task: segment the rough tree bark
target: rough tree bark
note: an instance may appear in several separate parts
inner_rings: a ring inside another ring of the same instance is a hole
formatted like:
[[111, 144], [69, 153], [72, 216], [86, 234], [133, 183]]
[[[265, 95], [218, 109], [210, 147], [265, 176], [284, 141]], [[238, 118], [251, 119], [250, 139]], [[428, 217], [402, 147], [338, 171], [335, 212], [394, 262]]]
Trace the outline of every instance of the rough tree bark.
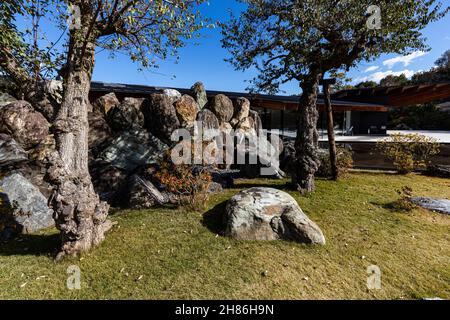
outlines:
[[318, 145], [319, 135], [317, 129], [318, 113], [317, 106], [317, 94], [321, 73], [312, 73], [306, 80], [302, 81], [301, 86], [303, 92], [299, 102], [297, 137], [295, 145], [296, 155], [294, 172], [292, 178], [292, 182], [295, 188], [302, 193], [313, 192], [315, 189], [314, 176], [319, 167], [320, 163], [318, 155]]
[[75, 255], [80, 252], [86, 251], [103, 241], [105, 232], [111, 228], [112, 224], [107, 218], [109, 206], [100, 200], [93, 187], [88, 169], [88, 108], [89, 102], [88, 97], [95, 58], [95, 36], [91, 34], [86, 22], [81, 28], [71, 31], [67, 64], [67, 71], [64, 81], [64, 90], [62, 103], [53, 126], [57, 149], [51, 160], [52, 164], [48, 171], [48, 175], [55, 189], [50, 202], [55, 212], [54, 216], [57, 228], [61, 231], [62, 247], [57, 260], [67, 255]]

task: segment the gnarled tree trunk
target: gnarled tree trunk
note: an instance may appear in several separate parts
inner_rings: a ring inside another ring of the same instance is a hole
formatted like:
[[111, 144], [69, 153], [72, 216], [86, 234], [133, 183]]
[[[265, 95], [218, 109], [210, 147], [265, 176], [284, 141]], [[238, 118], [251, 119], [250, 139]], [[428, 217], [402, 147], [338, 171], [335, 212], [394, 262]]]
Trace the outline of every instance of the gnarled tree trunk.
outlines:
[[62, 247], [57, 259], [67, 255], [75, 255], [80, 252], [86, 251], [98, 244], [104, 239], [104, 233], [112, 227], [112, 223], [107, 220], [109, 207], [105, 202], [101, 202], [94, 190], [88, 168], [88, 108], [89, 102], [88, 98], [95, 57], [95, 37], [89, 38], [89, 27], [83, 27], [71, 31], [66, 75], [64, 81], [63, 100], [53, 127], [58, 151], [51, 158], [52, 165], [48, 172], [49, 177], [55, 188], [51, 203], [55, 213], [55, 220], [57, 228], [61, 231]]
[[296, 155], [295, 165], [292, 180], [294, 187], [302, 193], [311, 192], [315, 191], [314, 176], [319, 167], [320, 163], [318, 155], [318, 143], [319, 137], [317, 129], [318, 114], [317, 105], [317, 92], [321, 75], [317, 73], [301, 83], [301, 87], [303, 91], [300, 101], [298, 113], [298, 120], [297, 137], [295, 145]]

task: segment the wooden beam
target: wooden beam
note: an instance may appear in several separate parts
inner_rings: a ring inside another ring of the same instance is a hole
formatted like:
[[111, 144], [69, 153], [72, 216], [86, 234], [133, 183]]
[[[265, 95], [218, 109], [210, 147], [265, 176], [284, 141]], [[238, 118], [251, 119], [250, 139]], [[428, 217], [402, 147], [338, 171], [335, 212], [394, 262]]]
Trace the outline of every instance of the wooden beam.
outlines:
[[327, 130], [329, 150], [330, 162], [333, 180], [337, 181], [339, 176], [339, 172], [337, 164], [337, 151], [335, 138], [334, 127], [333, 110], [331, 102], [330, 93], [330, 86], [336, 83], [336, 79], [322, 79], [321, 84], [323, 85], [323, 89], [325, 106], [327, 117]]

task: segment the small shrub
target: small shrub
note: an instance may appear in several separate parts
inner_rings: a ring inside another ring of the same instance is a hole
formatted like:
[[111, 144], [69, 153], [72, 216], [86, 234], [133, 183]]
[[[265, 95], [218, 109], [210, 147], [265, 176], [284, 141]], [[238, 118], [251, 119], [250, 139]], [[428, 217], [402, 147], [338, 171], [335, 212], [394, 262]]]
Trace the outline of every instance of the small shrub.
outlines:
[[183, 206], [187, 210], [199, 211], [204, 210], [209, 199], [209, 194], [208, 190], [212, 180], [211, 174], [203, 169], [197, 172], [193, 173], [193, 167], [189, 165], [176, 165], [166, 156], [160, 165], [160, 170], [154, 175], [158, 182], [166, 187], [167, 191], [175, 195], [179, 206]]
[[[344, 175], [353, 167], [353, 156], [351, 151], [343, 147], [337, 147], [337, 164], [340, 177]], [[319, 159], [320, 157], [321, 164], [316, 174], [317, 176], [322, 177], [329, 177], [332, 175], [330, 158], [328, 150], [322, 150], [319, 154]]]
[[405, 135], [399, 134], [395, 134], [377, 143], [377, 148], [384, 156], [393, 161], [394, 165], [399, 173], [406, 174], [419, 169], [425, 169], [429, 164], [429, 158], [440, 153], [440, 146], [436, 139], [417, 134], [409, 134]]
[[397, 211], [409, 212], [416, 208], [417, 206], [413, 203], [410, 200], [413, 194], [413, 189], [407, 186], [404, 186], [402, 189], [396, 191], [400, 196], [401, 197], [390, 205], [390, 206], [392, 210]]

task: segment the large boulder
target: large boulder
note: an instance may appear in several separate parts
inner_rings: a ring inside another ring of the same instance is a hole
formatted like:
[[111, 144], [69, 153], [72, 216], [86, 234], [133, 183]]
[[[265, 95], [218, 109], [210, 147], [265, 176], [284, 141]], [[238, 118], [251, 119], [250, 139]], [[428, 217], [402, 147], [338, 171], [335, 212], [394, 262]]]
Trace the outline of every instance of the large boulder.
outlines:
[[0, 92], [0, 107], [7, 105], [13, 102], [14, 102], [18, 100], [11, 95], [5, 92]]
[[89, 143], [89, 149], [93, 149], [102, 144], [109, 138], [111, 137], [112, 133], [111, 129], [106, 120], [104, 115], [97, 111], [88, 113], [89, 129], [89, 135], [88, 139]]
[[219, 94], [214, 97], [209, 106], [209, 107], [214, 113], [217, 117], [220, 123], [221, 122], [229, 122], [232, 118], [234, 113], [234, 109], [232, 101], [226, 96], [222, 94]]
[[165, 89], [161, 92], [165, 95], [169, 97], [171, 104], [173, 104], [182, 98], [182, 96], [180, 92], [174, 89]]
[[151, 134], [142, 129], [133, 129], [131, 130], [122, 132], [120, 135], [115, 138], [107, 148], [100, 153], [99, 158], [104, 161], [114, 166], [124, 170], [130, 172], [143, 165], [156, 163], [168, 148], [169, 147]]
[[0, 181], [1, 197], [4, 202], [0, 210], [0, 239], [5, 240], [15, 233], [29, 234], [40, 230], [46, 228], [54, 226], [53, 211], [47, 205], [47, 200], [37, 188], [21, 175], [16, 173], [6, 177]]
[[203, 109], [198, 113], [197, 118], [197, 122], [201, 124], [201, 128], [202, 132], [203, 140], [209, 141], [213, 139], [216, 136], [220, 126], [219, 121], [215, 114], [211, 111], [207, 109]]
[[239, 240], [274, 240], [283, 239], [296, 241], [301, 243], [325, 245], [325, 238], [319, 227], [305, 215], [295, 200], [288, 194], [282, 191], [270, 188], [253, 188], [241, 192], [229, 200], [226, 207], [225, 217], [226, 219], [226, 235], [227, 235]]
[[142, 109], [145, 119], [145, 126], [147, 130], [160, 139], [160, 140], [169, 145], [174, 144], [171, 140], [171, 136], [174, 131], [180, 128], [180, 123], [178, 119], [175, 107], [173, 106], [169, 97], [163, 94], [152, 94], [149, 98], [144, 101]]
[[4, 134], [0, 134], [0, 167], [8, 166], [26, 161], [28, 160], [28, 155], [26, 151], [19, 145], [18, 145], [16, 141], [8, 135]]
[[129, 193], [128, 200], [128, 208], [137, 209], [147, 209], [151, 208], [155, 206], [162, 205], [169, 202], [169, 199], [163, 194], [148, 180], [138, 175], [132, 175], [129, 180], [127, 189]]
[[174, 105], [179, 120], [182, 126], [188, 128], [193, 127], [195, 122], [197, 118], [197, 114], [199, 110], [199, 106], [195, 100], [191, 96], [187, 95], [183, 95], [182, 98], [175, 102]]
[[201, 82], [197, 82], [192, 86], [191, 91], [192, 95], [195, 99], [198, 104], [200, 109], [203, 109], [208, 102], [207, 94], [203, 83]]
[[111, 93], [105, 95], [99, 98], [94, 102], [93, 107], [93, 111], [97, 111], [105, 115], [114, 107], [119, 105], [121, 103], [120, 102], [116, 96], [115, 93], [111, 92]]
[[19, 174], [29, 181], [33, 186], [37, 187], [47, 200], [52, 195], [53, 191], [53, 187], [46, 181], [45, 177], [47, 173], [46, 165], [37, 161], [27, 161], [29, 162], [20, 163], [10, 167], [4, 167], [3, 169], [7, 168], [8, 171], [7, 175], [15, 174], [15, 173]]
[[22, 100], [14, 102], [0, 108], [0, 133], [5, 133], [10, 135], [26, 150], [33, 148], [46, 139], [49, 134], [49, 130], [50, 124], [41, 113], [34, 111], [33, 107], [27, 102]]
[[114, 131], [118, 132], [130, 129], [144, 126], [144, 117], [141, 111], [142, 105], [145, 99], [131, 98], [125, 98], [120, 104], [115, 106], [111, 108], [107, 114], [107, 119], [110, 126]]
[[236, 99], [233, 104], [234, 106], [234, 114], [232, 119], [230, 122], [233, 127], [234, 127], [240, 122], [244, 119], [249, 117], [250, 109], [250, 101], [243, 97], [239, 97], [241, 98]]

